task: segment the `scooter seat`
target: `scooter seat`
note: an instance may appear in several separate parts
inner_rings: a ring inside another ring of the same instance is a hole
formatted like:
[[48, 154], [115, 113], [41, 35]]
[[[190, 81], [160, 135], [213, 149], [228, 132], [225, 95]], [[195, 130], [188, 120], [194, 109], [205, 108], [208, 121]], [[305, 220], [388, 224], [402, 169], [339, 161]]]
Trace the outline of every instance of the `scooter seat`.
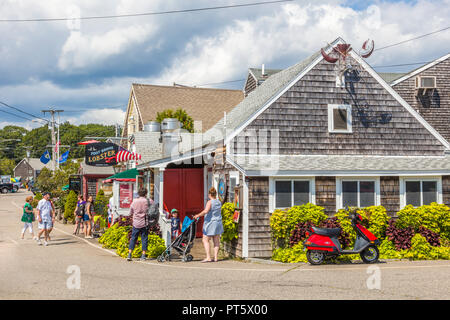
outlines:
[[313, 230], [315, 234], [332, 237], [337, 237], [340, 235], [341, 229], [342, 228], [322, 228], [312, 227]]

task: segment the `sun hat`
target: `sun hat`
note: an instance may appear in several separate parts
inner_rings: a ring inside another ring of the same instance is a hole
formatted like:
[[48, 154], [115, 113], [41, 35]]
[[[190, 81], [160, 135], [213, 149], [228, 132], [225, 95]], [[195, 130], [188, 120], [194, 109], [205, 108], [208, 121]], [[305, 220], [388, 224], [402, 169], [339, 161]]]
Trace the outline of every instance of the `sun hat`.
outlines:
[[174, 212], [178, 213], [178, 210], [175, 208], [174, 207], [171, 211], [171, 213], [176, 213]]

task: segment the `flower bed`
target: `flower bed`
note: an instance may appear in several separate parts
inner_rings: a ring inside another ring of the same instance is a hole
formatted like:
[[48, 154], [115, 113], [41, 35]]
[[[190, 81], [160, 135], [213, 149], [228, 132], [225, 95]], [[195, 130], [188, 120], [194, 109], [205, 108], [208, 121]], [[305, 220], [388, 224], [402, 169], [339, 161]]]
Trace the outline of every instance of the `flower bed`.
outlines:
[[[132, 226], [132, 221], [131, 217], [120, 217], [118, 222], [117, 222], [106, 231], [99, 239], [99, 241], [105, 248], [116, 249], [119, 256], [126, 258], [128, 253], [128, 246], [131, 238]], [[151, 228], [148, 237], [148, 249], [146, 253], [147, 257], [154, 258], [158, 257], [165, 249], [165, 243], [161, 236], [158, 226], [156, 226]], [[138, 258], [142, 255], [141, 240], [141, 236], [139, 236], [132, 254], [132, 258]]]
[[[363, 218], [362, 224], [382, 242], [379, 247], [380, 259], [400, 259], [421, 260], [450, 259], [450, 208], [444, 205], [433, 203], [417, 208], [407, 206], [397, 214], [399, 219], [395, 220], [388, 216], [384, 207], [380, 206], [374, 206], [356, 210]], [[332, 217], [327, 217], [324, 212], [324, 208], [311, 204], [300, 205], [284, 210], [275, 210], [271, 217], [270, 222], [274, 250], [271, 258], [276, 261], [291, 263], [296, 262], [307, 262], [306, 253], [303, 249], [303, 242], [306, 238], [306, 231], [312, 226], [327, 228], [341, 228], [339, 239], [343, 248], [348, 250], [352, 248], [356, 238], [356, 234], [348, 217], [350, 211], [340, 210]], [[347, 260], [360, 259], [359, 255], [342, 255], [337, 260]]]

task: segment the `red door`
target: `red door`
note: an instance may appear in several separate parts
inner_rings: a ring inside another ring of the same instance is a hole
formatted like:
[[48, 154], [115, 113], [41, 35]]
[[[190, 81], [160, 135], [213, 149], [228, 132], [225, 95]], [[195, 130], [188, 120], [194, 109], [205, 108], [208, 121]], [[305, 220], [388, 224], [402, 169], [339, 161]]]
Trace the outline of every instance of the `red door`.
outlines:
[[[203, 168], [184, 168], [182, 169], [166, 169], [164, 172], [164, 189], [163, 193], [164, 197], [164, 202], [170, 212], [175, 207], [179, 212], [179, 217], [182, 222], [187, 214], [191, 219], [193, 215], [201, 212], [204, 208], [204, 185]], [[197, 225], [197, 237], [201, 237], [202, 235], [203, 218], [201, 218]]]

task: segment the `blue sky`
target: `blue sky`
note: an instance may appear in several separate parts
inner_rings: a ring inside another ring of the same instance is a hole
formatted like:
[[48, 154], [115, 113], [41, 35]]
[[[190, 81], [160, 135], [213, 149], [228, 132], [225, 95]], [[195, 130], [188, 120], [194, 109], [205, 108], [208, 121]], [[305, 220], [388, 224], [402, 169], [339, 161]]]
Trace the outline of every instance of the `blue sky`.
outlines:
[[[248, 68], [265, 64], [266, 68], [284, 68], [296, 63], [340, 36], [357, 48], [368, 38], [374, 39], [377, 48], [447, 27], [450, 14], [450, 0], [421, 1], [341, 1], [321, 0], [315, 1], [297, 0], [289, 3], [201, 12], [102, 20], [82, 20], [78, 26], [64, 21], [40, 22], [0, 23], [0, 100], [40, 116], [40, 110], [51, 107], [67, 110], [62, 119], [77, 123], [122, 123], [130, 88], [132, 82], [169, 85], [174, 82], [189, 85], [196, 85], [244, 79]], [[104, 1], [94, 0], [69, 1], [49, 0], [42, 2], [24, 0], [0, 2], [0, 19], [15, 19], [65, 17], [77, 13], [81, 16], [91, 16], [164, 11], [255, 2], [244, 0], [187, 1], [177, 0], [110, 0], [106, 6]], [[375, 52], [367, 61], [374, 66], [431, 61], [449, 52], [450, 30], [417, 41]], [[39, 125], [0, 112], [0, 127], [10, 124], [21, 124], [29, 128]], [[377, 71], [404, 71], [417, 67], [377, 68]], [[240, 89], [243, 81], [214, 86]], [[15, 111], [0, 106], [0, 110]]]

